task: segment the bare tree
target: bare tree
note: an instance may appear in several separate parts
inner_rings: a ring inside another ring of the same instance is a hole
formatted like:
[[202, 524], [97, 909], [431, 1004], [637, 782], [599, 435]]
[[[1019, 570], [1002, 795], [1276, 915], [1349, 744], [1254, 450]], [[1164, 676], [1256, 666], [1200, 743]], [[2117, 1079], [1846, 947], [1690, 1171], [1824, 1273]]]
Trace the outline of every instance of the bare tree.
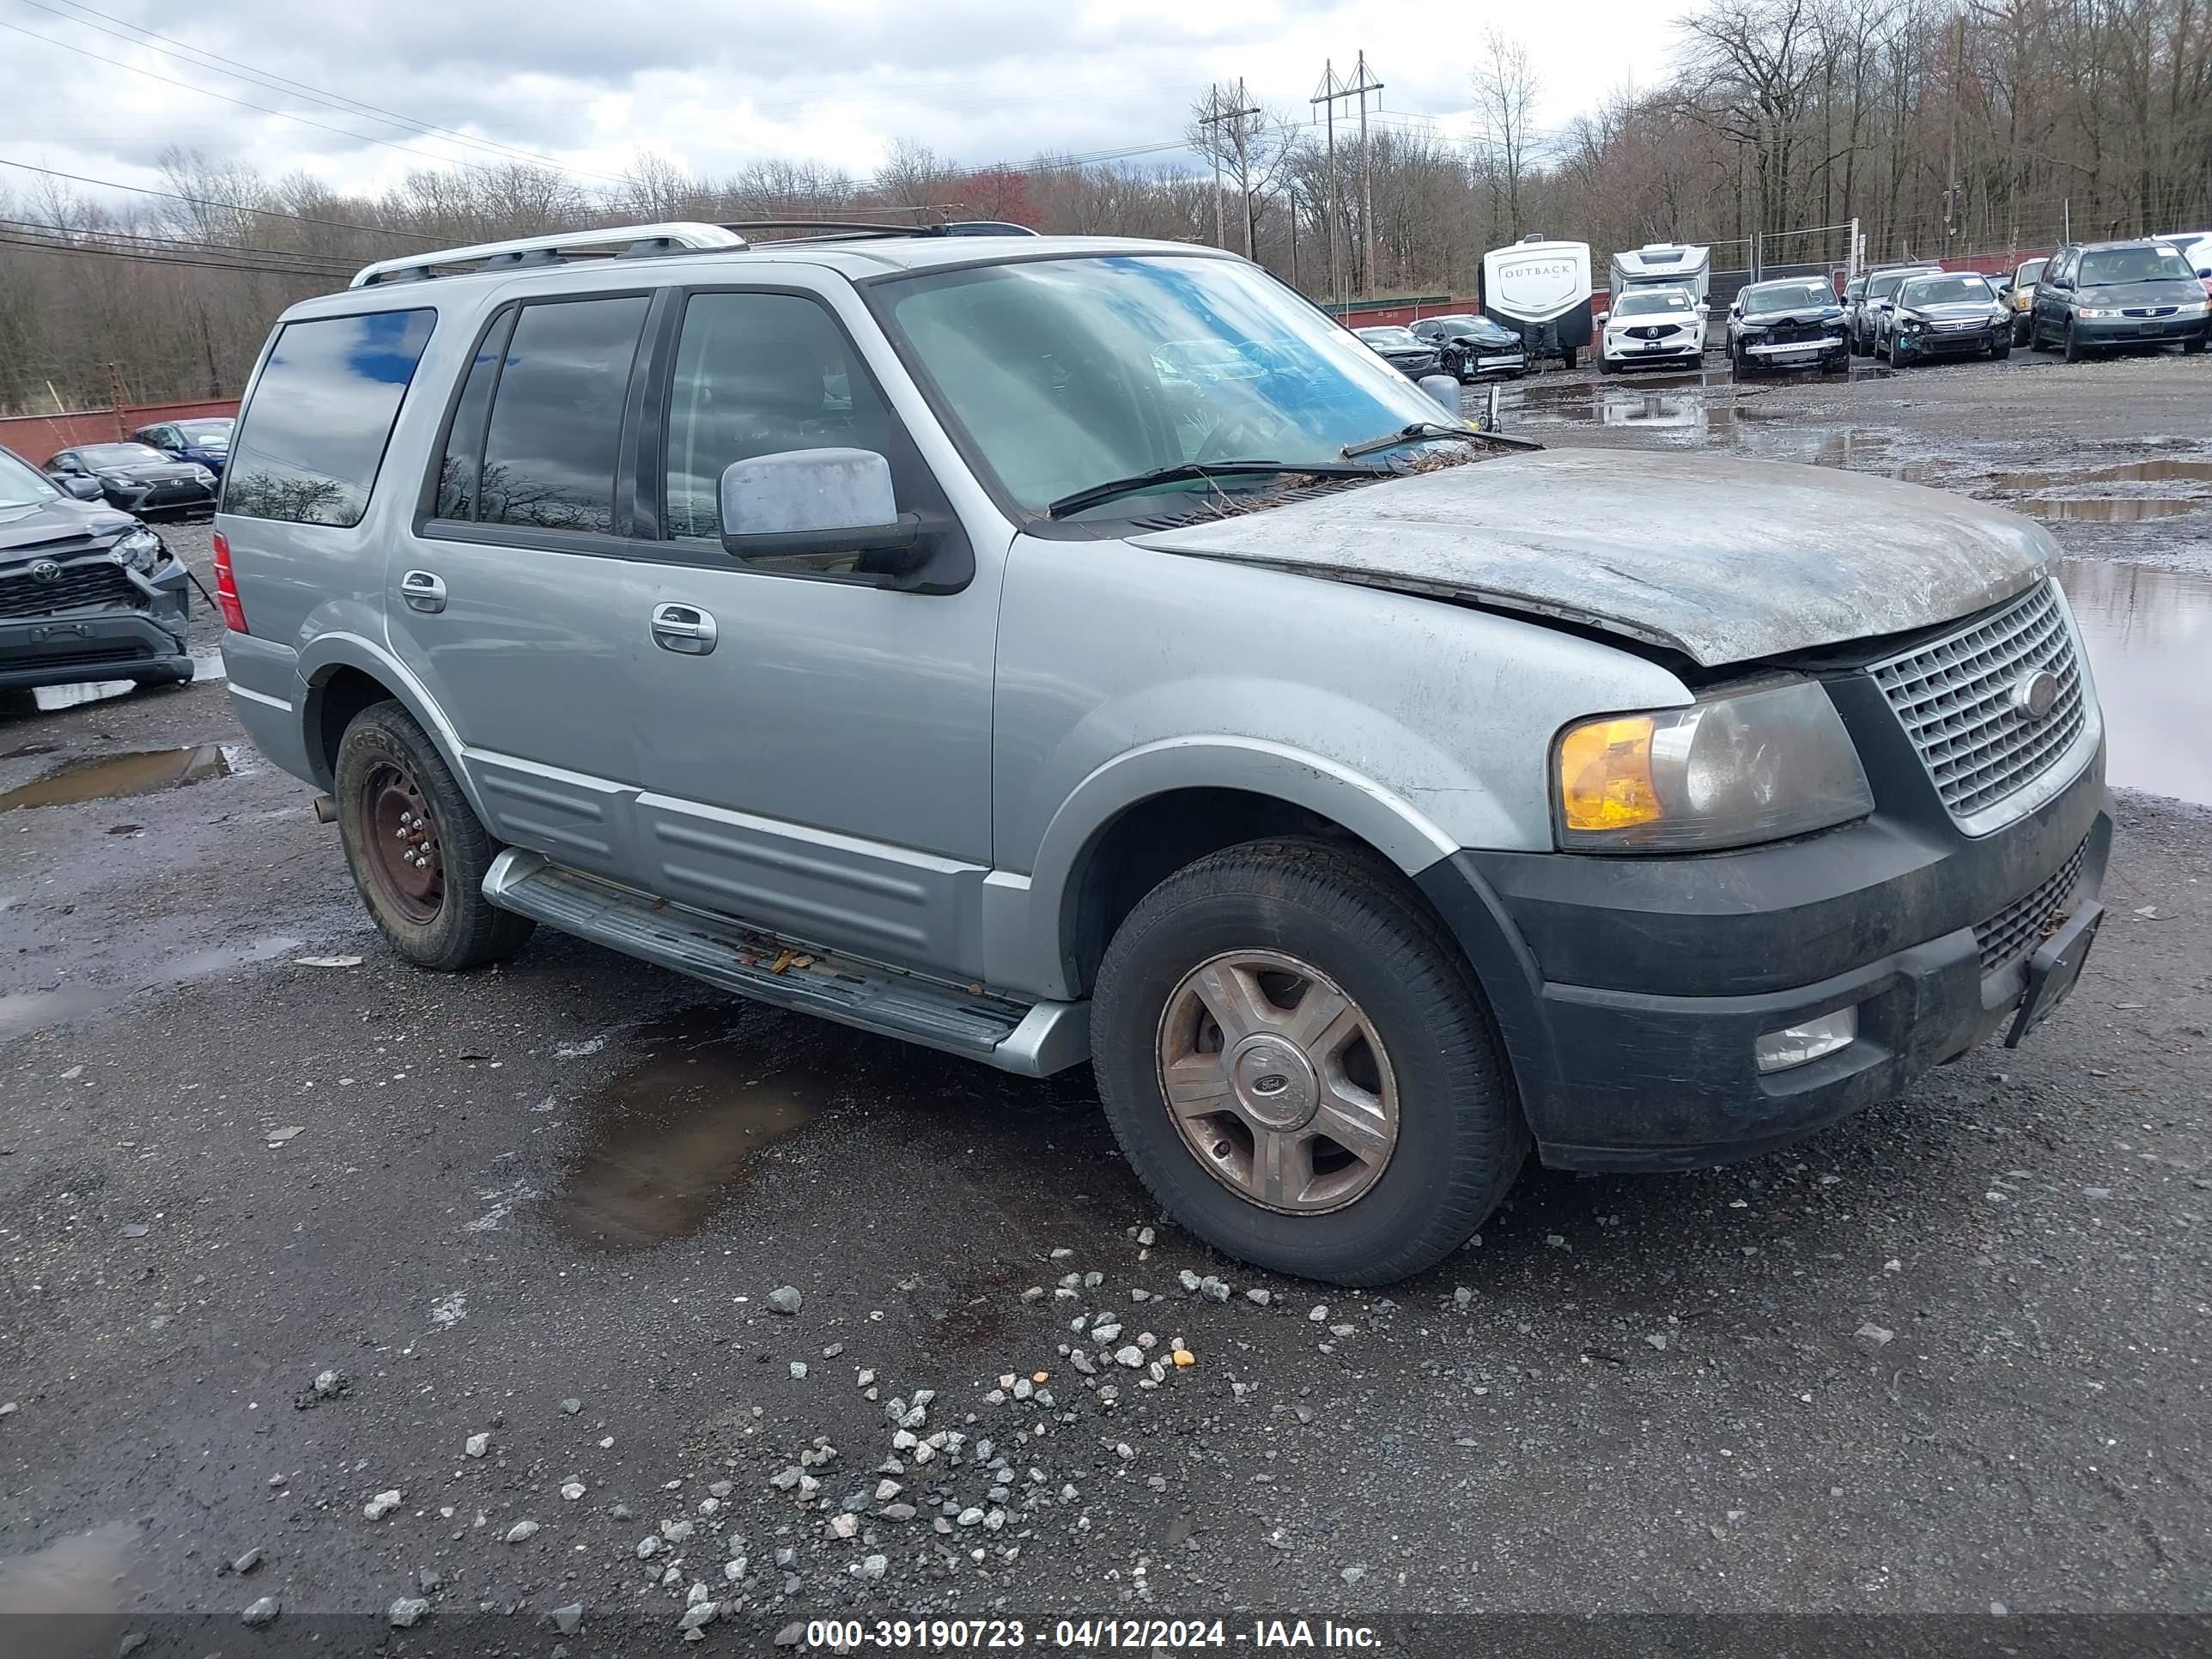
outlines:
[[1472, 86], [1479, 128], [1473, 145], [1478, 166], [1491, 194], [1494, 218], [1503, 223], [1510, 237], [1521, 234], [1523, 228], [1523, 189], [1540, 151], [1534, 121], [1541, 84], [1524, 46], [1492, 24], [1480, 37]]

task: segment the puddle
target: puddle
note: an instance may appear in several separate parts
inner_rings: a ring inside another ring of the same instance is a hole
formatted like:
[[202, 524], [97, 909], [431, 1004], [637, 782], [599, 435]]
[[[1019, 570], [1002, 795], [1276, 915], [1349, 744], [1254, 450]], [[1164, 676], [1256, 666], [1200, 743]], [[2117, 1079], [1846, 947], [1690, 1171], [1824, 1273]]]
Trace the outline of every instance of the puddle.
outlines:
[[2069, 560], [2057, 568], [2085, 641], [2107, 729], [2110, 783], [2212, 805], [2212, 748], [2203, 737], [2212, 726], [2212, 682], [2198, 668], [2212, 652], [2212, 579], [2111, 561]]
[[639, 1057], [631, 1066], [578, 1103], [586, 1118], [582, 1149], [570, 1158], [551, 1207], [556, 1231], [580, 1247], [611, 1253], [636, 1252], [696, 1231], [713, 1218], [758, 1152], [804, 1129], [838, 1082], [850, 1083], [849, 1073], [777, 1066], [741, 1008], [709, 1003], [644, 1025], [627, 1039]]
[[120, 1522], [59, 1540], [44, 1549], [0, 1561], [0, 1629], [6, 1631], [6, 1651], [46, 1659], [106, 1659], [117, 1650], [118, 1633], [134, 1593], [129, 1584], [140, 1529], [131, 1522]]
[[191, 953], [156, 965], [147, 977], [128, 983], [66, 985], [54, 990], [0, 994], [0, 1042], [112, 1007], [145, 990], [175, 987], [280, 957], [301, 948], [302, 941], [292, 937], [270, 937], [240, 945], [223, 946]]
[[2159, 498], [2120, 496], [2117, 497], [2063, 497], [2028, 498], [2008, 503], [2017, 511], [2039, 519], [2118, 523], [2140, 521], [2176, 516], [2194, 511], [2212, 508], [2212, 498]]
[[222, 744], [204, 744], [185, 748], [132, 751], [76, 763], [0, 795], [0, 813], [17, 809], [137, 797], [232, 772], [232, 762]]
[[2079, 471], [2002, 472], [1995, 475], [1994, 483], [2000, 487], [2014, 489], [2038, 490], [2084, 484], [2128, 483], [2212, 483], [2212, 461], [2162, 458]]

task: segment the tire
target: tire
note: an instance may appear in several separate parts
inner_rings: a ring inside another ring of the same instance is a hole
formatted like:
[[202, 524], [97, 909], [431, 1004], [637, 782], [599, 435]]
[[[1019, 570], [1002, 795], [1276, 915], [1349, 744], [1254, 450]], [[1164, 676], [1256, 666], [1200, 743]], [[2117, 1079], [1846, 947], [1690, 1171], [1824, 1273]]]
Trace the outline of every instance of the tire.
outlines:
[[1618, 366], [1610, 357], [1601, 353], [1598, 361], [1600, 374], [1608, 375], [1614, 374], [1618, 371]]
[[2212, 331], [2183, 341], [2182, 349], [2185, 355], [2197, 355], [2206, 351], [2209, 343], [2212, 343]]
[[2079, 343], [2075, 323], [2069, 318], [2063, 339], [2063, 360], [2070, 364], [2079, 363], [2082, 360], [2083, 353]]
[[2008, 339], [2003, 342], [1994, 343], [1990, 349], [1990, 355], [1992, 362], [2002, 362], [2008, 359], [2013, 348]]
[[[1094, 1069], [1109, 1122], [1146, 1188], [1183, 1225], [1224, 1252], [1262, 1267], [1333, 1284], [1380, 1286], [1433, 1266], [1460, 1248], [1500, 1203], [1526, 1158], [1530, 1141], [1493, 1024], [1468, 965], [1443, 927], [1390, 870], [1321, 842], [1288, 838], [1237, 845], [1187, 866], [1141, 899], [1115, 934], [1096, 979], [1092, 1037]], [[1359, 1024], [1316, 1064], [1299, 1050], [1276, 1053], [1264, 1018], [1246, 1024], [1248, 1067], [1283, 1066], [1213, 1095], [1237, 1108], [1191, 1118], [1190, 1138], [1169, 1105], [1163, 1056], [1181, 1048], [1200, 1077], [1231, 1042], [1195, 988], [1201, 968], [1250, 989], [1289, 967], [1307, 996], [1337, 994]], [[1365, 1158], [1325, 1140], [1290, 1146], [1273, 1203], [1254, 1191], [1264, 1180], [1259, 1139], [1243, 1103], [1280, 1095], [1290, 1115], [1330, 1067], [1340, 1084], [1358, 1067], [1379, 1109], [1396, 1105], [1395, 1139]], [[1238, 956], [1266, 961], [1238, 973]]]
[[[434, 744], [399, 702], [387, 700], [368, 707], [348, 726], [340, 742], [334, 781], [338, 825], [349, 871], [371, 915], [395, 950], [412, 964], [433, 971], [458, 971], [509, 957], [529, 939], [533, 921], [495, 908], [483, 896], [482, 880], [501, 847], [486, 833]], [[386, 844], [415, 848], [427, 863], [394, 871], [404, 860]], [[414, 825], [404, 842], [386, 820], [397, 811]]]
[[1577, 348], [1570, 347], [1563, 347], [1561, 352], [1563, 367], [1565, 370], [1571, 371], [1577, 367]]
[[2024, 318], [2015, 317], [2011, 325], [2011, 344], [2016, 348], [2031, 346], [2031, 330], [2028, 322]]

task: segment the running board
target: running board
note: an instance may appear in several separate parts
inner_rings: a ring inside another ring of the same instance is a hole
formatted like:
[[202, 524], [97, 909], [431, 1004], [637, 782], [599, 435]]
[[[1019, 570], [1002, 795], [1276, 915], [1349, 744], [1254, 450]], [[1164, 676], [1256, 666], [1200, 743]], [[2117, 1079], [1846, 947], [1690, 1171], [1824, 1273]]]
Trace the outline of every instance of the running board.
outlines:
[[740, 995], [975, 1060], [1017, 1074], [1042, 1077], [1088, 1059], [1088, 1004], [1046, 1001], [1030, 1006], [962, 990], [884, 968], [784, 946], [759, 930], [655, 899], [653, 896], [552, 863], [539, 854], [509, 848], [495, 859], [483, 882], [484, 896], [495, 906]]

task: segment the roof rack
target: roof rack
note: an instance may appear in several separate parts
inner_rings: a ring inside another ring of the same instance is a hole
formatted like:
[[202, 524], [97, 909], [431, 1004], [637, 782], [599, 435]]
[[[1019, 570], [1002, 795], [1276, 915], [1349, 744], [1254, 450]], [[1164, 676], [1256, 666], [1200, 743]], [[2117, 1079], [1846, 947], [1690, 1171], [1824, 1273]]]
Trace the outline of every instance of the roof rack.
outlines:
[[675, 222], [562, 233], [430, 252], [371, 264], [357, 272], [348, 286], [357, 288], [502, 268], [561, 264], [574, 253], [596, 257], [642, 258], [680, 251], [745, 248], [746, 239], [732, 228], [700, 222]]
[[1030, 228], [1006, 221], [959, 221], [933, 224], [828, 220], [760, 220], [726, 222], [723, 228], [739, 233], [767, 231], [808, 231], [822, 234], [802, 240], [842, 240], [853, 237], [942, 238], [954, 236], [1001, 235], [1037, 236], [1040, 233]]

